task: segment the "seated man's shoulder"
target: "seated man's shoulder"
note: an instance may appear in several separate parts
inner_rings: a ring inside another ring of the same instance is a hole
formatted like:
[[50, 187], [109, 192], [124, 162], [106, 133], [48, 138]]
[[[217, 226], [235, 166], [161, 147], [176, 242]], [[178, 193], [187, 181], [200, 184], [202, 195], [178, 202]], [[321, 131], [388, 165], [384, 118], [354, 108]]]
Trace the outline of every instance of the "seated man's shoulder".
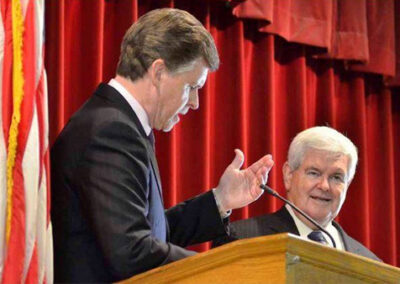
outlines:
[[279, 217], [276, 213], [266, 214], [250, 218], [236, 221], [229, 224], [229, 232], [228, 236], [227, 236], [214, 240], [212, 246], [214, 247], [218, 246], [240, 239], [250, 238], [255, 237], [277, 233], [280, 232], [276, 230], [274, 225], [280, 222]]
[[378, 261], [382, 262], [382, 260], [378, 257], [370, 250], [361, 243], [355, 239], [351, 237], [342, 229], [343, 231], [344, 242], [346, 243], [346, 250], [349, 252], [369, 258]]
[[277, 220], [277, 216], [273, 213], [269, 214], [265, 214], [245, 219], [238, 220], [230, 224], [230, 227], [236, 230], [245, 231], [253, 227], [259, 227], [261, 223], [262, 224], [267, 223], [271, 221]]

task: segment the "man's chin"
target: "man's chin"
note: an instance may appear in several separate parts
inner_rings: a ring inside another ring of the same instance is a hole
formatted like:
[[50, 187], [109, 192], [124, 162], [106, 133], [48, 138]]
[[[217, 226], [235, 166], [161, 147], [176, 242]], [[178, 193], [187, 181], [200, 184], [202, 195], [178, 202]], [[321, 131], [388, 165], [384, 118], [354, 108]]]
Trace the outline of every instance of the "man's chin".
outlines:
[[170, 132], [173, 128], [173, 126], [168, 128], [163, 128], [162, 131], [165, 132]]
[[162, 128], [162, 131], [165, 132], [170, 132], [173, 128], [179, 121], [180, 120], [178, 116], [174, 119], [174, 118], [167, 121], [166, 125]]
[[[328, 218], [327, 214], [321, 214], [321, 212], [311, 212], [308, 210], [303, 210], [306, 214], [319, 224], [323, 226], [324, 226], [329, 222], [329, 218]], [[304, 221], [306, 220], [304, 219], [306, 218], [298, 216], [301, 214], [296, 214], [298, 218], [302, 219], [304, 218], [303, 222]]]
[[161, 131], [166, 132], [170, 132], [172, 130], [176, 123], [170, 122], [169, 123], [161, 129], [163, 130]]
[[309, 216], [319, 224], [324, 227], [325, 226], [329, 223], [330, 220], [331, 219], [326, 216]]

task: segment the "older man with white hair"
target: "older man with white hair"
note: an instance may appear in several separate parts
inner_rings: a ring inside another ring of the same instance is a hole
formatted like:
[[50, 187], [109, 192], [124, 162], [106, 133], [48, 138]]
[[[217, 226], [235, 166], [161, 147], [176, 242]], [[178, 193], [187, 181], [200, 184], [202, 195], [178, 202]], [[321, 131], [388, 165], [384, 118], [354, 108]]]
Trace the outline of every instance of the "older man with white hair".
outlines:
[[[283, 177], [286, 190], [287, 198], [290, 201], [312, 218], [332, 236], [336, 244], [337, 249], [350, 252], [380, 261], [378, 257], [360, 243], [348, 235], [334, 219], [338, 214], [345, 200], [348, 188], [354, 176], [358, 159], [356, 146], [346, 137], [332, 128], [326, 127], [313, 127], [299, 133], [291, 143], [288, 154], [288, 159], [283, 166]], [[332, 242], [328, 236], [300, 214], [286, 204], [279, 210], [273, 213], [231, 223], [230, 226], [231, 232], [230, 236], [221, 238], [213, 242], [215, 246], [238, 239], [287, 232], [332, 246]]]

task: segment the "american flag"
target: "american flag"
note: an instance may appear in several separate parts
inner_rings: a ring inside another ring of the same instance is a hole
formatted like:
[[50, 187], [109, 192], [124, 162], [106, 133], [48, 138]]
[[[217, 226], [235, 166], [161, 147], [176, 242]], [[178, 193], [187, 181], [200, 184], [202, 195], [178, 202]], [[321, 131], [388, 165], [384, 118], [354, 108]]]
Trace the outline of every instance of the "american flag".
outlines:
[[1, 283], [53, 283], [53, 268], [52, 235], [50, 216], [49, 159], [48, 138], [47, 82], [44, 67], [44, 0], [0, 0], [0, 92], [1, 96], [0, 105], [0, 165], [0, 279]]

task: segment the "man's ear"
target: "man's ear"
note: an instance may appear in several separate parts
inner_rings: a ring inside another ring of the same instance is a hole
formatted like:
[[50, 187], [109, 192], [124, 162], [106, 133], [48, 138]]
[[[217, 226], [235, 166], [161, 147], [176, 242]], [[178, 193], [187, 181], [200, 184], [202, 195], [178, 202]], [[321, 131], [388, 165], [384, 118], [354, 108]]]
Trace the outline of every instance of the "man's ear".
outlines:
[[164, 60], [159, 58], [159, 59], [154, 60], [149, 69], [149, 74], [152, 82], [154, 86], [159, 87], [162, 77], [163, 73], [167, 71], [167, 69]]
[[289, 192], [291, 187], [292, 171], [292, 170], [289, 165], [287, 161], [286, 161], [283, 166], [282, 168], [284, 184], [286, 189], [286, 192]]

